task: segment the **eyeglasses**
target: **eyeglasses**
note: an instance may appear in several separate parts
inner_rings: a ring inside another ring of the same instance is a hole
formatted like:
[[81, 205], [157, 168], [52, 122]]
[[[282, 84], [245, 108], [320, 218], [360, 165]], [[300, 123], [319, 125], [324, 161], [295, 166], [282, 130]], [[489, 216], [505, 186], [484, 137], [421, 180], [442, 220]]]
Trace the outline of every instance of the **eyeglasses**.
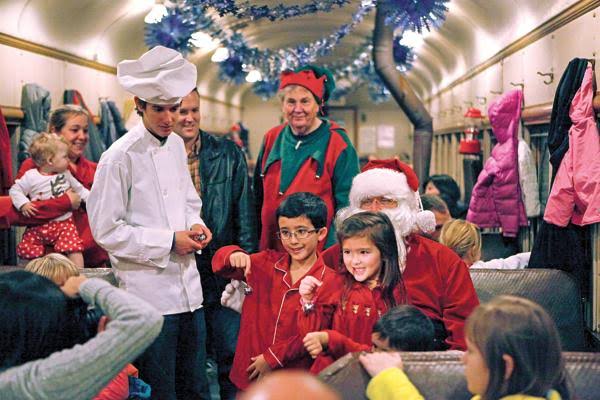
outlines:
[[320, 229], [309, 229], [301, 228], [295, 231], [281, 230], [275, 234], [277, 237], [282, 240], [290, 240], [293, 236], [297, 239], [305, 239], [311, 234], [318, 231]]
[[382, 206], [387, 207], [393, 208], [398, 206], [398, 202], [397, 200], [382, 196], [378, 196], [376, 197], [369, 197], [362, 200], [361, 199], [360, 206], [363, 207], [367, 206], [365, 207], [371, 206], [376, 202]]

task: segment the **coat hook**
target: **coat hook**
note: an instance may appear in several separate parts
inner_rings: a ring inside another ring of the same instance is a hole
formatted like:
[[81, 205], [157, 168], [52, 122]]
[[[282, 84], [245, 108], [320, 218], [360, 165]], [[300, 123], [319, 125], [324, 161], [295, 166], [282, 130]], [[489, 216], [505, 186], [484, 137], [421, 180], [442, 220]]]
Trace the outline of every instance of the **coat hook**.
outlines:
[[518, 83], [512, 82], [510, 82], [510, 85], [514, 87], [520, 87], [523, 92], [524, 90], [524, 86], [526, 85], [522, 82]]
[[490, 90], [490, 93], [495, 95], [499, 95], [502, 94], [502, 91], [498, 91]]
[[543, 73], [539, 71], [538, 70], [537, 75], [544, 77], [548, 77], [548, 80], [545, 79], [543, 82], [544, 84], [549, 85], [553, 82], [554, 78], [554, 74], [553, 72]]
[[475, 96], [475, 97], [481, 105], [485, 105], [487, 102], [487, 97], [483, 96]]
[[463, 101], [464, 104], [467, 105], [468, 108], [473, 107], [474, 103], [471, 101]]

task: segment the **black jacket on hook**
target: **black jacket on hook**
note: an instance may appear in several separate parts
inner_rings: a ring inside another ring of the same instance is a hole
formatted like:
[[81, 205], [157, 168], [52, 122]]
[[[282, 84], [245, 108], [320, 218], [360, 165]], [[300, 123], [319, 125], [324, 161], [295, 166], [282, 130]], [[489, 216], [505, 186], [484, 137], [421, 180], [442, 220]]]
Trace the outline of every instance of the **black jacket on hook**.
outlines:
[[[591, 246], [588, 226], [581, 227], [571, 224], [563, 228], [543, 221], [540, 229], [535, 238], [528, 267], [533, 268], [549, 268], [558, 269], [572, 273], [579, 283], [584, 297], [588, 297], [589, 283], [589, 275], [591, 267]], [[554, 100], [548, 136], [548, 146], [550, 154], [550, 162], [552, 166], [552, 177], [550, 189], [563, 158], [569, 147], [569, 130], [572, 124], [569, 113], [574, 96], [581, 86], [582, 82], [589, 60], [574, 58], [568, 65], [558, 85]]]

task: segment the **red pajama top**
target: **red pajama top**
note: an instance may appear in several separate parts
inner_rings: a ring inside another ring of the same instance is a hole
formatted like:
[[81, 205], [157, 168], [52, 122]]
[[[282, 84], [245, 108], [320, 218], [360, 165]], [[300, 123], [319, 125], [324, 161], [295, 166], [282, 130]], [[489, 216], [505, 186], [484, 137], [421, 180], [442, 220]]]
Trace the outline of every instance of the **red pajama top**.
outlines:
[[[408, 303], [415, 306], [432, 319], [442, 321], [448, 334], [446, 342], [452, 349], [465, 350], [464, 328], [465, 320], [479, 303], [467, 266], [452, 250], [434, 241], [418, 235], [410, 235], [407, 239], [407, 256], [405, 269], [402, 275], [406, 290]], [[328, 265], [340, 267], [340, 247], [336, 244], [323, 253], [324, 262]]]
[[[232, 245], [220, 248], [215, 254], [212, 261], [212, 268], [215, 273], [226, 278], [244, 280], [253, 290], [245, 299], [243, 305], [238, 340], [230, 377], [231, 381], [240, 389], [246, 389], [250, 383], [246, 370], [251, 363], [251, 358], [262, 354], [271, 368], [293, 368], [308, 369], [313, 361], [304, 348], [297, 327], [300, 299], [298, 288], [302, 278], [292, 285], [290, 274], [290, 258], [287, 253], [270, 250], [262, 251], [251, 255], [251, 273], [244, 278], [244, 269], [230, 267], [229, 259], [231, 254], [237, 251], [244, 251], [240, 247]], [[321, 281], [336, 274], [322, 262], [320, 255], [314, 265], [304, 276], [312, 275]]]

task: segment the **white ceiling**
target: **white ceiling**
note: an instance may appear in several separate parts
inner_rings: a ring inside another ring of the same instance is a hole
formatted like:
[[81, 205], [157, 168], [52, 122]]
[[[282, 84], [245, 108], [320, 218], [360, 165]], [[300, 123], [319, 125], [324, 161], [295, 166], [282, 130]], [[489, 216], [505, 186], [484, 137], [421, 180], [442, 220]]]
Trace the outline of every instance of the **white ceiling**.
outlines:
[[[418, 57], [412, 70], [406, 75], [417, 93], [425, 97], [437, 92], [470, 69], [488, 58], [515, 40], [577, 1], [573, 0], [451, 0], [446, 20], [440, 29], [427, 35], [422, 46], [416, 50]], [[153, 2], [146, 0], [0, 0], [1, 32], [5, 33], [114, 66], [119, 60], [136, 58], [146, 50], [143, 37], [144, 29], [143, 19]], [[261, 48], [276, 49], [318, 39], [332, 32], [341, 24], [349, 22], [360, 0], [354, 0], [351, 4], [332, 12], [275, 22], [260, 20], [255, 22], [243, 21], [230, 17], [221, 20], [229, 27], [237, 27], [250, 43]], [[234, 86], [218, 81], [216, 65], [209, 60], [212, 53], [200, 50], [189, 56], [198, 66], [201, 92], [221, 99], [238, 103], [250, 85]], [[342, 41], [333, 56], [347, 55], [372, 32], [374, 11], [354, 32]], [[252, 4], [302, 4], [304, 0], [278, 0], [274, 1], [256, 1]], [[363, 90], [346, 102], [353, 105], [368, 101]]]

